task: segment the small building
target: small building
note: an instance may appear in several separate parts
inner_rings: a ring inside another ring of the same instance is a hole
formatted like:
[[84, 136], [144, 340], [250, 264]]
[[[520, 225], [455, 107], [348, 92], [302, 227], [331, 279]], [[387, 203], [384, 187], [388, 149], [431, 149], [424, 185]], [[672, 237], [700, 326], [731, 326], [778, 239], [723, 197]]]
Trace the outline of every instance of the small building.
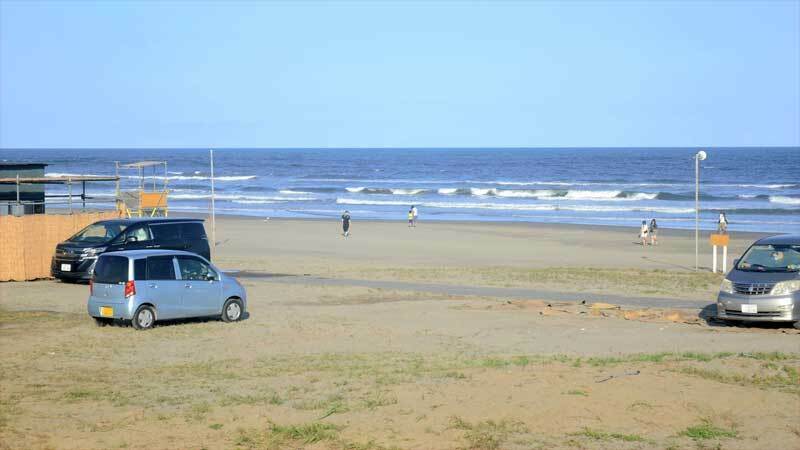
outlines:
[[[0, 215], [5, 215], [13, 213], [12, 209], [16, 207], [18, 201], [23, 204], [24, 214], [41, 214], [45, 213], [45, 184], [31, 184], [25, 183], [18, 186], [15, 184], [4, 184], [0, 183]], [[0, 179], [5, 178], [44, 178], [46, 164], [42, 163], [24, 163], [0, 162]]]

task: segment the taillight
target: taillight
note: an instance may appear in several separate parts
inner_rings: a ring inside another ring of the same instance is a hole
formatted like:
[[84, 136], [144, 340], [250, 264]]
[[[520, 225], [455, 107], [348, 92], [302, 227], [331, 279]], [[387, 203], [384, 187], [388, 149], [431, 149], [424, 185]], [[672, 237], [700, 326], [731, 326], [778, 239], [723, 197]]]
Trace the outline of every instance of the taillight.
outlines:
[[126, 282], [125, 285], [124, 291], [124, 295], [126, 298], [136, 294], [135, 282], [131, 280]]
[[90, 295], [90, 296], [93, 295], [93, 280], [90, 279], [89, 281]]

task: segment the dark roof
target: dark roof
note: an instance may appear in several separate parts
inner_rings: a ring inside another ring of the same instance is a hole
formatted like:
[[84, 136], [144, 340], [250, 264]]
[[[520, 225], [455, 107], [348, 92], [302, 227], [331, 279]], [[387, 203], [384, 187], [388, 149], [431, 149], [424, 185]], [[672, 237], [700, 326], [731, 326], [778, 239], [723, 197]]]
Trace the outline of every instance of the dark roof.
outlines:
[[42, 168], [49, 165], [45, 163], [25, 162], [0, 162], [0, 169], [12, 168], [31, 167]]
[[779, 245], [800, 244], [800, 234], [784, 234], [780, 235], [776, 235], [760, 239], [755, 243], [759, 244], [774, 245]]
[[129, 224], [140, 223], [159, 223], [182, 222], [203, 222], [205, 219], [195, 218], [168, 218], [158, 217], [152, 218], [146, 217], [148, 218], [131, 218], [111, 219], [100, 221], [98, 222], [116, 222]]

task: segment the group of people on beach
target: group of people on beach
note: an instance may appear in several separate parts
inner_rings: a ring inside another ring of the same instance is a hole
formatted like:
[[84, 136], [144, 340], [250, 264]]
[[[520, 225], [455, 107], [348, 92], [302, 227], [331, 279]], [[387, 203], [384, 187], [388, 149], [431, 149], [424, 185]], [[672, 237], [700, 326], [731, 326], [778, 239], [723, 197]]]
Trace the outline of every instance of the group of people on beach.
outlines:
[[[645, 220], [642, 221], [639, 237], [641, 241], [642, 246], [648, 245], [648, 240], [650, 245], [657, 245], [658, 224], [655, 218], [652, 218], [649, 223]], [[727, 234], [728, 223], [729, 223], [725, 212], [720, 212], [717, 225], [717, 233], [722, 234]]]
[[648, 239], [649, 241], [649, 245], [657, 245], [658, 224], [655, 218], [652, 218], [649, 223], [645, 220], [643, 220], [641, 225], [639, 239], [640, 237], [642, 246], [648, 245]]
[[[348, 210], [345, 210], [341, 216], [343, 235], [345, 238], [349, 237], [350, 225], [351, 220], [351, 216]], [[408, 212], [408, 227], [416, 227], [418, 216], [418, 210], [416, 205], [412, 205]]]

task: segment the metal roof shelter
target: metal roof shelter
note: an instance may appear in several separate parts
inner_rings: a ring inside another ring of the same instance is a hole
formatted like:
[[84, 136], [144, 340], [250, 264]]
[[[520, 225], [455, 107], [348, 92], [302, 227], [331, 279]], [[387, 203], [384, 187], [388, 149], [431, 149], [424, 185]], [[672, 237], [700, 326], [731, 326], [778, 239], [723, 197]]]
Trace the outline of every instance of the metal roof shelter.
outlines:
[[[100, 182], [119, 181], [119, 176], [76, 176], [44, 177], [44, 167], [48, 165], [43, 163], [0, 163], [0, 204], [0, 215], [4, 208], [14, 209], [13, 214], [36, 214], [45, 212], [45, 198], [68, 198], [70, 212], [72, 208], [72, 184], [80, 184], [82, 189], [79, 197], [85, 210], [86, 200], [91, 198], [86, 196], [86, 182]], [[43, 187], [47, 184], [60, 184], [68, 186], [68, 195], [46, 195]], [[13, 187], [4, 188], [8, 185], [13, 185]], [[13, 173], [14, 177], [8, 177]]]

